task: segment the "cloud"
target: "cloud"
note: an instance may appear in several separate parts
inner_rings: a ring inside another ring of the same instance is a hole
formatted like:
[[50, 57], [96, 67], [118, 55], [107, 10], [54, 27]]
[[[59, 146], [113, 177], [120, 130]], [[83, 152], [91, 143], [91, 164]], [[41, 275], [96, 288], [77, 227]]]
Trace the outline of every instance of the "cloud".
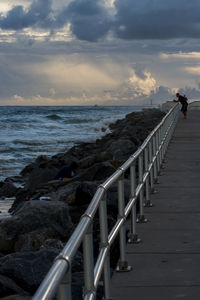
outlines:
[[150, 95], [152, 91], [154, 91], [156, 88], [156, 81], [152, 76], [150, 72], [146, 71], [143, 72], [143, 78], [137, 76], [135, 71], [133, 69], [131, 77], [130, 76], [129, 81], [134, 91], [133, 96], [148, 95]]
[[188, 38], [199, 38], [200, 28], [199, 9], [200, 11], [200, 2], [197, 0], [190, 1], [186, 0], [153, 0], [155, 1], [147, 0], [138, 0], [133, 2], [132, 0], [116, 0], [115, 3], [116, 10], [115, 25], [115, 30], [118, 37], [124, 39], [159, 39]]
[[160, 56], [161, 59], [169, 59], [173, 58], [178, 59], [200, 59], [200, 52], [179, 52], [177, 53], [161, 53]]
[[25, 28], [35, 27], [48, 30], [53, 34], [58, 28], [62, 28], [70, 23], [70, 28], [72, 33], [77, 39], [86, 41], [95, 42], [107, 36], [110, 32], [114, 33], [117, 38], [131, 40], [162, 40], [183, 38], [198, 39], [200, 32], [200, 21], [199, 16], [200, 4], [199, 0], [194, 0], [190, 1], [186, 0], [133, 0], [103, 0], [72, 0], [64, 1], [58, 5], [55, 0], [33, 0], [29, 6], [19, 5], [12, 7], [5, 16], [5, 7], [4, 13], [0, 14], [0, 28], [10, 30], [21, 30]]
[[106, 35], [111, 27], [111, 22], [110, 17], [105, 7], [101, 4], [101, 0], [77, 0], [70, 3], [68, 7], [67, 12], [69, 15], [69, 21], [70, 19], [72, 33], [79, 39], [94, 42]]
[[196, 75], [200, 75], [200, 65], [199, 67], [197, 66], [193, 67], [185, 67], [184, 70], [190, 74]]
[[181, 94], [185, 94], [189, 100], [191, 100], [200, 99], [200, 83], [197, 83], [197, 87], [191, 87], [187, 86], [184, 88], [179, 89], [179, 91]]
[[0, 26], [2, 29], [9, 30], [19, 30], [36, 25], [40, 27], [50, 27], [51, 23], [51, 16], [52, 10], [51, 8], [52, 4], [52, 0], [34, 0], [27, 10], [21, 5], [15, 6], [10, 10], [9, 10], [5, 16], [1, 15], [0, 18]]

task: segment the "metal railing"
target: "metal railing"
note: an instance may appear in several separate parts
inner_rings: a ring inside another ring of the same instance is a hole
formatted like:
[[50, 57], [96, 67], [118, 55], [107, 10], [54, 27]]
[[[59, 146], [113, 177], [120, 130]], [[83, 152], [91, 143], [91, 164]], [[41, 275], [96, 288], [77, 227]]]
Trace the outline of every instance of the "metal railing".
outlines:
[[[144, 211], [145, 206], [151, 206], [150, 198], [150, 194], [154, 189], [163, 160], [179, 116], [179, 106], [177, 103], [165, 116], [134, 154], [111, 176], [102, 184], [98, 188], [93, 198], [72, 235], [62, 251], [56, 258], [51, 268], [33, 297], [32, 300], [41, 300], [52, 299], [56, 293], [58, 300], [72, 299], [71, 292], [71, 267], [72, 261], [81, 243], [83, 246], [84, 274], [83, 300], [90, 300], [95, 299], [97, 289], [100, 279], [103, 273], [104, 297], [107, 300], [112, 298], [111, 291], [110, 259], [109, 254], [111, 245], [119, 233], [120, 256], [117, 271], [129, 271], [131, 268], [128, 264], [126, 257], [126, 235], [125, 222], [128, 216], [131, 215], [131, 223], [129, 243], [135, 243], [139, 242], [136, 227], [136, 222], [146, 222]], [[107, 214], [106, 192], [116, 181], [118, 186], [118, 218], [113, 228], [108, 233]], [[98, 209], [99, 211], [100, 235], [100, 245], [98, 257], [94, 264], [93, 243], [93, 220]], [[130, 169], [130, 197], [128, 202], [125, 206], [124, 185], [124, 174]], [[139, 202], [139, 212], [136, 220], [136, 202]], [[138, 170], [138, 174], [136, 177], [136, 166]]]

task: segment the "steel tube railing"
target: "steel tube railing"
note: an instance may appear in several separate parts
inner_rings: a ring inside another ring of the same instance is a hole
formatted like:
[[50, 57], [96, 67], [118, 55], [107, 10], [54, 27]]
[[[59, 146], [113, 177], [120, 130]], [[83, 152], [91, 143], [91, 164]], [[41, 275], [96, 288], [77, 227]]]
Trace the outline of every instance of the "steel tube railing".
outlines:
[[[135, 153], [133, 153], [123, 165], [111, 176], [103, 183], [98, 188], [92, 200], [72, 235], [63, 250], [57, 258], [32, 299], [35, 300], [43, 300], [52, 299], [57, 293], [57, 299], [62, 300], [66, 299], [71, 300], [71, 264], [73, 259], [81, 244], [83, 244], [84, 270], [84, 279], [85, 283], [84, 290], [84, 300], [95, 300], [96, 296], [96, 291], [102, 274], [103, 274], [104, 290], [104, 299], [108, 300], [112, 298], [111, 290], [110, 267], [110, 257], [109, 259], [110, 247], [119, 234], [120, 248], [120, 254], [119, 271], [128, 271], [131, 269], [126, 260], [126, 237], [125, 222], [129, 215], [131, 215], [131, 232], [129, 242], [134, 243], [141, 241], [137, 238], [136, 217], [136, 204], [139, 200], [139, 222], [145, 222], [144, 211], [144, 190], [145, 192], [145, 202], [146, 206], [150, 206], [150, 190], [154, 191], [154, 185], [157, 180], [162, 163], [177, 122], [179, 114], [179, 108], [177, 103], [165, 116], [149, 135]], [[118, 217], [110, 232], [108, 232], [107, 213], [106, 192], [116, 182], [118, 186]], [[100, 250], [94, 266], [93, 243], [93, 237], [92, 226], [97, 210], [99, 210], [100, 238]], [[125, 207], [124, 184], [124, 175], [127, 170], [130, 170], [130, 197], [128, 202]], [[136, 179], [136, 164], [138, 167], [138, 183]]]

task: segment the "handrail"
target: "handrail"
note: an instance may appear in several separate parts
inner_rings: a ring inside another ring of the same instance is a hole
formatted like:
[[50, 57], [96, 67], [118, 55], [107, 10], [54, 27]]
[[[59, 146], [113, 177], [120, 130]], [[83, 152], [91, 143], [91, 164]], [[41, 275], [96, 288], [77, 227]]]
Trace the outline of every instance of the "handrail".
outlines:
[[[33, 297], [32, 300], [45, 300], [52, 299], [57, 292], [57, 300], [72, 299], [71, 292], [71, 267], [72, 261], [79, 247], [83, 242], [84, 278], [84, 291], [83, 300], [90, 300], [95, 299], [98, 285], [102, 272], [104, 276], [104, 299], [111, 299], [110, 261], [109, 257], [110, 247], [119, 234], [120, 246], [120, 255], [118, 271], [129, 271], [130, 267], [127, 262], [125, 250], [126, 246], [125, 224], [127, 217], [131, 214], [131, 232], [129, 242], [134, 243], [139, 242], [136, 229], [136, 202], [139, 201], [139, 207], [138, 222], [147, 222], [144, 213], [144, 204], [151, 207], [150, 198], [150, 191], [153, 191], [166, 151], [176, 125], [179, 114], [179, 109], [178, 104], [175, 104], [162, 120], [149, 135], [135, 153], [130, 156], [126, 162], [120, 167], [106, 180], [99, 186], [93, 198], [72, 235], [61, 252], [56, 258], [51, 268]], [[106, 192], [116, 181], [118, 185], [118, 217], [116, 222], [110, 232], [108, 232], [107, 217]], [[100, 236], [100, 245], [99, 254], [95, 266], [93, 255], [93, 235], [92, 228], [94, 217], [99, 208]], [[124, 175], [127, 170], [130, 170], [130, 181], [131, 187], [130, 198], [125, 207], [124, 194]], [[138, 166], [138, 179], [136, 179], [136, 163]], [[144, 189], [145, 191], [145, 203], [144, 200]]]

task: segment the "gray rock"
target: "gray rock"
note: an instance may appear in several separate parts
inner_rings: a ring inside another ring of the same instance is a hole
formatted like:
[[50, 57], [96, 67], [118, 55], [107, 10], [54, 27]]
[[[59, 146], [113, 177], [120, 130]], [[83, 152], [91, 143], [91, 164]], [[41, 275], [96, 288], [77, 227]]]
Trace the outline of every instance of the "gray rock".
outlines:
[[52, 167], [53, 168], [46, 167], [48, 168], [35, 167], [30, 173], [27, 180], [26, 185], [25, 187], [30, 190], [34, 190], [37, 186], [47, 182], [53, 179], [55, 176], [58, 170], [58, 168]]
[[[49, 270], [55, 258], [59, 252], [54, 249], [42, 249], [36, 252], [30, 251], [14, 253], [7, 255], [0, 259], [0, 274], [15, 282], [19, 288], [29, 294], [33, 295], [36, 290], [46, 274]], [[22, 292], [18, 291], [19, 295]]]
[[[42, 228], [28, 233], [19, 235], [16, 239], [15, 243], [14, 244], [14, 250], [15, 252], [24, 251], [36, 251], [40, 249], [45, 243], [51, 239], [55, 239], [62, 238], [57, 232], [55, 229], [51, 228]], [[51, 247], [47, 247], [45, 248], [49, 248]], [[61, 241], [58, 242], [62, 243]]]
[[27, 295], [29, 294], [22, 289], [24, 288], [20, 288], [13, 280], [6, 276], [0, 275], [0, 298], [10, 295], [16, 294], [23, 295]]
[[[35, 200], [36, 201], [25, 202], [20, 209], [16, 211], [14, 215], [10, 218], [3, 220], [0, 224], [0, 252], [7, 253], [14, 251], [16, 243], [20, 244], [19, 241], [24, 239], [21, 236], [25, 235], [24, 240], [31, 241], [31, 237], [27, 238], [26, 234], [32, 233], [33, 237], [39, 230], [39, 232], [44, 229], [44, 234], [46, 229], [52, 230], [53, 235], [52, 238], [62, 238], [66, 238], [71, 230], [72, 226], [72, 222], [69, 213], [67, 205], [59, 202], [51, 202]], [[51, 238], [51, 237], [48, 233], [47, 238]], [[45, 237], [41, 238], [42, 243]]]
[[9, 182], [0, 182], [0, 197], [4, 196], [5, 197], [11, 197], [15, 196], [15, 195], [17, 191], [17, 189], [13, 183]]
[[41, 249], [43, 248], [52, 249], [56, 249], [61, 251], [63, 249], [64, 245], [65, 244], [60, 241], [61, 240], [53, 239], [46, 239], [43, 244], [42, 243]]
[[102, 163], [97, 163], [95, 164], [91, 167], [87, 169], [82, 173], [78, 176], [78, 179], [82, 181], [103, 181], [107, 179], [110, 175], [112, 175], [115, 171], [114, 167], [108, 162], [100, 162]]
[[118, 139], [120, 140], [113, 141], [109, 148], [108, 149], [109, 152], [113, 153], [113, 159], [116, 160], [127, 160], [129, 156], [135, 152], [136, 148], [135, 144], [129, 139]]
[[60, 185], [62, 186], [58, 187], [56, 191], [50, 192], [45, 194], [45, 196], [49, 196], [52, 200], [53, 201], [59, 201], [71, 204], [72, 203], [75, 201], [75, 192], [77, 188], [80, 184], [80, 181], [77, 181], [73, 182], [69, 182], [69, 183], [65, 185]]

